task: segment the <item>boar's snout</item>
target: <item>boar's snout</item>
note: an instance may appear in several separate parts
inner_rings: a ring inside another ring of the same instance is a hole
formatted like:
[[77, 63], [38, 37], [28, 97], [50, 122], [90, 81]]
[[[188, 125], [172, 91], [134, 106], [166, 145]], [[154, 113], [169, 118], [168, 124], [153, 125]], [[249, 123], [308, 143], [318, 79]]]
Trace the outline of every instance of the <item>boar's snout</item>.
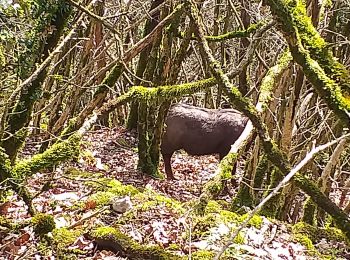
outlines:
[[248, 120], [243, 114], [236, 110], [232, 109], [210, 109], [200, 108], [188, 105], [180, 104], [172, 106], [169, 111], [165, 122], [166, 126], [161, 145], [161, 152], [163, 157], [167, 178], [174, 179], [171, 164], [171, 157], [176, 150], [183, 149], [190, 155], [200, 155], [219, 154], [221, 160], [229, 151], [231, 146], [239, 137], [243, 131]]

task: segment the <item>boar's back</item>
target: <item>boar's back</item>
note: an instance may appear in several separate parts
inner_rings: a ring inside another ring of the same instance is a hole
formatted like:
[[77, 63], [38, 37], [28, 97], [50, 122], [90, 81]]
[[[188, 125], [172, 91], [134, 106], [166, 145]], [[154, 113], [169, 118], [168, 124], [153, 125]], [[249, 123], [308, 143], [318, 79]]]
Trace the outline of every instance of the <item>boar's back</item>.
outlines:
[[162, 154], [172, 154], [175, 150], [184, 149], [188, 154], [195, 155], [204, 155], [218, 153], [221, 155], [226, 155], [229, 151], [231, 146], [238, 138], [241, 134], [248, 120], [239, 111], [232, 109], [210, 109], [200, 108], [183, 104], [178, 104], [171, 107], [165, 122], [166, 124], [166, 129], [162, 141], [162, 147], [161, 145]]

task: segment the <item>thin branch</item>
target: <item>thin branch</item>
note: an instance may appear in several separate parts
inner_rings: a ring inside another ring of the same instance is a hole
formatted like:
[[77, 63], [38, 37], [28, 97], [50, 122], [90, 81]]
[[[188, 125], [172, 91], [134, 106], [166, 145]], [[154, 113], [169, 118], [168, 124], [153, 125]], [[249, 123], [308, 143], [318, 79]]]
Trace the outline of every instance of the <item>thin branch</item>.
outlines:
[[[82, 6], [78, 3], [72, 0], [67, 0], [71, 5], [75, 7], [95, 20], [96, 20], [102, 24], [112, 32], [117, 35], [120, 36], [120, 32], [119, 32], [116, 30], [115, 29], [112, 24], [111, 24], [107, 21], [103, 19], [103, 17], [97, 15], [92, 12], [87, 8]], [[90, 6], [89, 4], [88, 8]]]

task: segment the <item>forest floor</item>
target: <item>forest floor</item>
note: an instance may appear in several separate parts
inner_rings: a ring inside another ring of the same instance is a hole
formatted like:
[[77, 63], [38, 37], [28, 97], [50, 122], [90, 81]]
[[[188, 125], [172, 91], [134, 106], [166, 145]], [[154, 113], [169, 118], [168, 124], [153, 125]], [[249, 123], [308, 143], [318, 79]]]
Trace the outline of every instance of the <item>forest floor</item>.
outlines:
[[[79, 259], [122, 259], [114, 252], [97, 248], [95, 241], [84, 232], [98, 225], [109, 225], [117, 223], [122, 232], [141, 244], [153, 244], [165, 249], [176, 246], [176, 253], [183, 256], [200, 249], [217, 250], [222, 244], [223, 234], [229, 233], [229, 228], [221, 223], [215, 230], [210, 224], [211, 237], [193, 234], [192, 241], [183, 238], [186, 232], [193, 232], [200, 222], [191, 222], [188, 212], [182, 211], [189, 208], [185, 204], [199, 197], [204, 184], [212, 177], [218, 164], [218, 157], [214, 156], [193, 157], [180, 151], [173, 156], [172, 165], [176, 180], [156, 180], [140, 174], [137, 170], [136, 136], [121, 127], [112, 129], [104, 129], [92, 131], [85, 135], [79, 160], [61, 165], [52, 171], [37, 173], [28, 180], [28, 187], [32, 194], [37, 194], [34, 200], [35, 207], [40, 212], [53, 215], [57, 228], [78, 229], [75, 237], [65, 236], [66, 249], [74, 251]], [[333, 259], [350, 259], [350, 251], [343, 242], [321, 240], [314, 246], [298, 243], [289, 225], [262, 217], [259, 228], [253, 225], [246, 227], [240, 244], [235, 244], [232, 249], [234, 257], [228, 259], [321, 259], [324, 254]], [[108, 209], [99, 209], [92, 196], [103, 188], [103, 178], [114, 179], [125, 185], [131, 185], [141, 190], [150, 190], [165, 197], [157, 197], [157, 202], [164, 201], [142, 210], [139, 206], [144, 202], [139, 197], [130, 195], [133, 210], [133, 217], [123, 221], [123, 216]], [[15, 232], [0, 229], [0, 259], [59, 259], [54, 257], [57, 249], [45, 247], [34, 234], [33, 229], [28, 225]], [[30, 219], [24, 204], [15, 194], [8, 202], [0, 205], [0, 215], [17, 222], [21, 222]], [[23, 150], [21, 155], [24, 159], [35, 153], [38, 148], [38, 142], [32, 140]], [[221, 201], [230, 203], [230, 197], [236, 193], [235, 187], [229, 186], [229, 193], [220, 197]], [[47, 190], [42, 188], [48, 184], [51, 188]], [[159, 166], [163, 172], [163, 163]], [[79, 203], [84, 207], [76, 207]], [[79, 171], [85, 174], [75, 174]], [[167, 197], [174, 199], [168, 201]]]

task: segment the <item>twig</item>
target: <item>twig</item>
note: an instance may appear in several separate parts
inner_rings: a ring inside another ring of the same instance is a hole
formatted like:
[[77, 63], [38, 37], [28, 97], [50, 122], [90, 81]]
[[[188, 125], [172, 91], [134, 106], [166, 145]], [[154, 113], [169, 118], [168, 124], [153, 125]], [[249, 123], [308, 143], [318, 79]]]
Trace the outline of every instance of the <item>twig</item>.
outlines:
[[[78, 3], [72, 0], [67, 0], [70, 4], [78, 9], [89, 16], [95, 20], [96, 20], [102, 24], [112, 32], [118, 36], [119, 37], [121, 33], [114, 29], [113, 25], [108, 22], [102, 18], [102, 17], [95, 14], [89, 10], [85, 7], [84, 7]], [[89, 4], [88, 8], [90, 6]]]
[[89, 215], [79, 220], [66, 228], [71, 229], [82, 224], [85, 221], [105, 211], [110, 208], [108, 207], [110, 206], [105, 206], [100, 209]]

